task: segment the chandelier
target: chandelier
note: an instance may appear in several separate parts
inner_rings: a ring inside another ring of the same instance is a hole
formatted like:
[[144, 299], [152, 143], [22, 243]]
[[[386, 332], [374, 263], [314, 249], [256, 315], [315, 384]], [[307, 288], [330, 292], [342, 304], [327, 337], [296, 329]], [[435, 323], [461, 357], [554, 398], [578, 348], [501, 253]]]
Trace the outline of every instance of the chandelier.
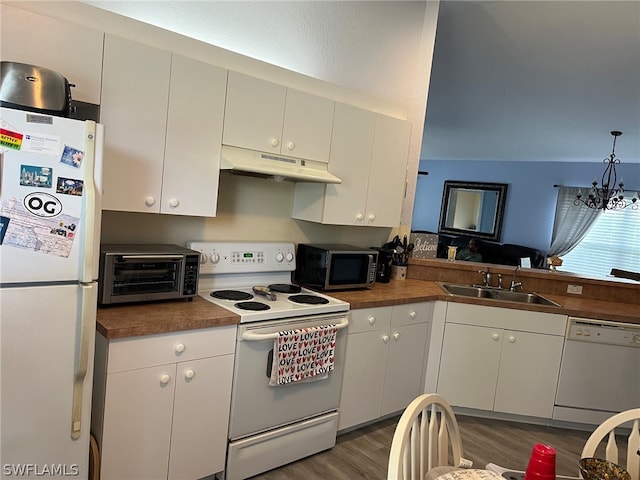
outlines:
[[580, 190], [573, 204], [577, 206], [583, 204], [590, 208], [606, 210], [621, 210], [631, 205], [633, 209], [637, 209], [640, 196], [640, 192], [638, 192], [628, 200], [624, 198], [624, 185], [622, 179], [618, 182], [616, 172], [616, 165], [620, 164], [620, 159], [616, 158], [615, 153], [616, 138], [623, 134], [621, 131], [612, 131], [611, 134], [614, 138], [612, 152], [609, 157], [604, 159], [603, 162], [606, 166], [604, 173], [603, 172], [600, 188], [596, 179], [593, 180], [591, 189], [585, 199]]

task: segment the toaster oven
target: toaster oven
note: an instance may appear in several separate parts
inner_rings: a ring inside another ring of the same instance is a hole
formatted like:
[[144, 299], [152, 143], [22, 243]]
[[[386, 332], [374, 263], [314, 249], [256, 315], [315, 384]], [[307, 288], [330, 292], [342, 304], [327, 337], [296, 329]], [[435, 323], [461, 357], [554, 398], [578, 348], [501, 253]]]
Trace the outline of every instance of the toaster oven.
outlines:
[[200, 253], [177, 245], [158, 245], [102, 244], [100, 254], [99, 289], [98, 300], [101, 305], [188, 298], [189, 300], [197, 294]]

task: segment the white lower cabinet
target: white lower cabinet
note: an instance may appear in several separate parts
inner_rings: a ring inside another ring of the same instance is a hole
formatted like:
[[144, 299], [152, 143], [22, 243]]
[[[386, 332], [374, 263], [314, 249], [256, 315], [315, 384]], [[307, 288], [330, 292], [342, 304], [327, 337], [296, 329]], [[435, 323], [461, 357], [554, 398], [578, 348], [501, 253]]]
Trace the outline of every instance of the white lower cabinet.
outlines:
[[100, 475], [102, 479], [175, 479], [200, 478], [224, 470], [235, 343], [235, 326], [231, 326], [109, 341], [98, 334], [96, 345], [96, 372], [94, 380], [94, 404], [92, 418], [92, 430], [97, 439], [102, 457]]
[[350, 320], [341, 397], [339, 409], [339, 430], [352, 427], [404, 409], [421, 391], [432, 305], [431, 303], [416, 303], [402, 305], [364, 309], [352, 310]]
[[455, 406], [551, 419], [563, 346], [567, 317], [563, 315], [463, 304], [449, 303], [447, 309], [437, 385], [437, 391]]

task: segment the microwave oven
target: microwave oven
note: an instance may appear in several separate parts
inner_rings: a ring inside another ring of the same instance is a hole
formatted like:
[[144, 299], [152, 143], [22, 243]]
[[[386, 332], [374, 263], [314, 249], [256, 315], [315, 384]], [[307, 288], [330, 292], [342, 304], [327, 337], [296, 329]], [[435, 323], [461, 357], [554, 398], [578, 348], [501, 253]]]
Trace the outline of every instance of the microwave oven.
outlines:
[[100, 246], [99, 283], [98, 302], [103, 305], [176, 299], [192, 299], [197, 293], [200, 256], [200, 252], [175, 245], [146, 244], [104, 244]]
[[294, 274], [295, 282], [306, 287], [324, 290], [333, 290], [362, 288], [373, 285], [376, 280], [377, 251], [350, 245], [338, 244], [298, 244], [296, 256], [296, 268]]

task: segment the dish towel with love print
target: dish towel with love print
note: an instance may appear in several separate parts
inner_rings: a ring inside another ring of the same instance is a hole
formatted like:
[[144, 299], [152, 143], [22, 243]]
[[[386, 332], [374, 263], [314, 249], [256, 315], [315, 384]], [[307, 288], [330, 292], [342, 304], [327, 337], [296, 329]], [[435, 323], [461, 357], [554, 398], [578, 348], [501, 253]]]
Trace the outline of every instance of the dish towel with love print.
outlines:
[[325, 325], [278, 332], [278, 336], [274, 341], [274, 353], [269, 386], [275, 386], [284, 385], [296, 382], [321, 380], [327, 377], [329, 372], [334, 369], [334, 355], [337, 330], [336, 325]]

